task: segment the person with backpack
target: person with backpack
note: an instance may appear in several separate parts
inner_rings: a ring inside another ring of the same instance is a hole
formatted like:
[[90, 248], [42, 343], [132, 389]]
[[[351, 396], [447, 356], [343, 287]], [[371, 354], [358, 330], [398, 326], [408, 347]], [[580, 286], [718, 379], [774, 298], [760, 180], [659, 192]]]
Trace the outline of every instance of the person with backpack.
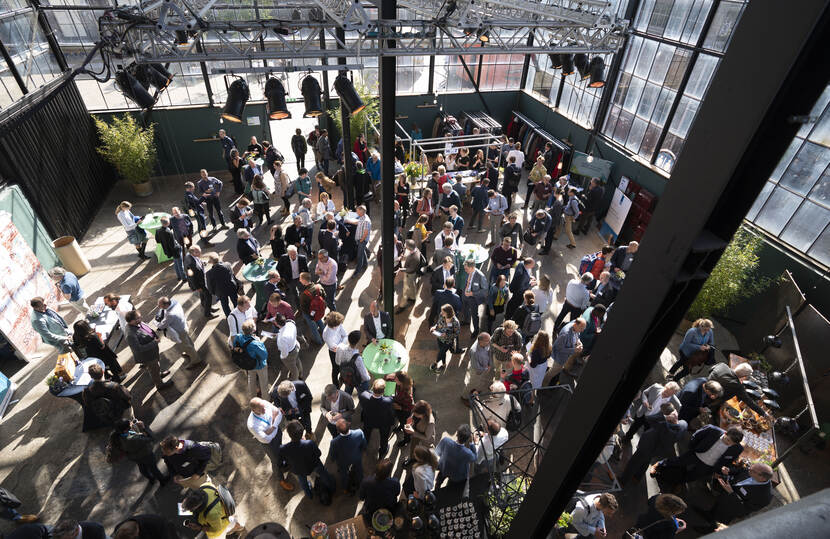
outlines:
[[136, 463], [142, 476], [148, 479], [151, 484], [158, 480], [162, 487], [168, 482], [168, 478], [158, 469], [154, 452], [154, 443], [152, 435], [142, 421], [134, 420], [120, 419], [115, 424], [110, 436], [107, 448], [107, 461], [113, 463], [123, 456]]
[[523, 294], [523, 303], [516, 309], [512, 311], [513, 313], [510, 317], [517, 325], [520, 329], [523, 339], [525, 345], [540, 331], [542, 324], [541, 314], [535, 303], [535, 296], [531, 290], [526, 290]]
[[294, 320], [288, 320], [283, 313], [277, 313], [274, 319], [274, 324], [278, 330], [276, 339], [281, 361], [283, 365], [288, 371], [287, 376], [289, 380], [297, 380], [303, 378], [303, 366], [299, 359], [299, 353], [300, 347], [297, 336], [298, 336], [296, 324]]
[[[612, 256], [615, 251], [614, 247], [606, 245], [602, 247], [601, 251], [585, 255], [581, 258], [578, 270], [580, 275], [587, 272], [592, 274], [595, 280], [598, 279], [606, 267], [610, 265], [610, 261]], [[592, 282], [590, 286], [592, 289], [594, 283]]]
[[357, 347], [360, 341], [361, 335], [360, 329], [349, 332], [346, 342], [341, 343], [336, 352], [335, 357], [335, 361], [339, 367], [340, 371], [340, 384], [345, 385], [344, 389], [347, 394], [351, 395], [356, 387], [359, 394], [368, 390], [371, 377], [366, 368], [362, 357]]
[[206, 482], [197, 489], [191, 489], [181, 503], [182, 509], [192, 512], [195, 520], [186, 519], [184, 525], [196, 531], [203, 532], [210, 539], [235, 535], [239, 537], [244, 537], [247, 531], [243, 523], [234, 514], [236, 510], [236, 505], [232, 497], [226, 488], [220, 485], [215, 485], [210, 482]]
[[92, 380], [82, 393], [82, 399], [85, 406], [103, 423], [108, 426], [113, 426], [115, 422], [123, 417], [124, 413], [129, 411], [129, 416], [133, 417], [130, 391], [117, 382], [104, 380], [104, 370], [99, 364], [93, 364], [88, 367], [88, 372]]
[[328, 472], [320, 459], [321, 452], [316, 443], [309, 439], [302, 439], [305, 428], [301, 422], [296, 420], [292, 420], [287, 423], [286, 428], [290, 441], [281, 446], [280, 453], [286, 462], [289, 469], [296, 477], [308, 498], [313, 498], [313, 493], [307, 477], [313, 473], [317, 474], [314, 489], [318, 494], [319, 501], [324, 505], [329, 505], [334, 491], [334, 480]]
[[574, 188], [570, 188], [568, 192], [568, 199], [563, 208], [564, 222], [564, 229], [569, 241], [566, 247], [572, 249], [576, 248], [573, 230], [572, 231], [573, 224], [578, 217], [580, 212], [577, 197], [577, 190]]
[[263, 342], [254, 335], [256, 324], [255, 320], [248, 320], [242, 323], [242, 333], [234, 336], [232, 343], [232, 356], [234, 363], [247, 372], [248, 390], [249, 395], [264, 397], [268, 395], [268, 367], [267, 362], [268, 354]]
[[172, 479], [176, 484], [186, 488], [195, 489], [207, 481], [207, 468], [213, 457], [213, 451], [211, 447], [204, 443], [179, 438], [173, 435], [169, 435], [160, 442], [162, 458], [168, 470], [168, 479]]
[[249, 297], [245, 295], [240, 295], [236, 302], [237, 306], [229, 314], [227, 318], [229, 330], [228, 345], [233, 349], [233, 342], [235, 337], [242, 333], [242, 325], [249, 320], [256, 322], [258, 316], [255, 309]]

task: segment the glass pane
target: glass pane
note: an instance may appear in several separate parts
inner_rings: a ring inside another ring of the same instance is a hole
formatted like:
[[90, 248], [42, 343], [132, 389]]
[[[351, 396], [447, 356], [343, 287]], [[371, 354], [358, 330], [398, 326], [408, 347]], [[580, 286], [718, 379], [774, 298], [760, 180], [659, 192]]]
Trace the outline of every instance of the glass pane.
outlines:
[[658, 42], [651, 40], [645, 40], [641, 48], [640, 53], [634, 73], [636, 75], [642, 78], [647, 78], [650, 71], [651, 70], [654, 57], [658, 48]]
[[634, 25], [637, 30], [644, 31], [646, 30], [648, 23], [651, 17], [651, 14], [655, 4], [655, 0], [644, 0], [639, 8], [636, 21]]
[[620, 113], [619, 118], [612, 138], [621, 144], [624, 144], [628, 136], [633, 120], [633, 115], [623, 110]]
[[830, 266], [830, 227], [826, 227], [819, 238], [809, 250], [807, 254], [827, 266]]
[[690, 52], [682, 49], [677, 49], [671, 60], [671, 64], [665, 78], [664, 86], [677, 90], [679, 87], [689, 62]]
[[614, 104], [621, 106], [624, 102], [627, 95], [631, 80], [632, 76], [627, 73], [622, 73], [619, 80], [613, 100]]
[[654, 109], [660, 89], [661, 88], [657, 85], [649, 83], [645, 85], [637, 111], [637, 115], [646, 119], [650, 118]]
[[776, 188], [770, 196], [757, 217], [755, 223], [777, 237], [804, 199], [781, 188]]
[[[820, 117], [823, 113], [830, 114], [830, 111], [825, 112], [825, 109], [830, 101], [830, 85], [828, 85], [812, 109], [810, 115], [816, 117]], [[804, 123], [800, 129], [797, 136], [802, 138], [806, 138], [814, 124]]]
[[641, 155], [649, 161], [653, 155], [662, 129], [652, 124], [649, 124], [642, 141], [639, 153]]
[[824, 112], [824, 113], [808, 137], [810, 141], [830, 147], [830, 108]]
[[647, 33], [657, 36], [661, 36], [666, 28], [673, 3], [673, 0], [657, 0], [653, 9], [647, 29]]
[[766, 201], [776, 184], [768, 181], [765, 184], [746, 216], [746, 219], [750, 221], [755, 221], [758, 213]]
[[652, 118], [652, 122], [660, 126], [664, 125], [676, 93], [668, 89], [663, 88], [658, 99]]
[[778, 182], [782, 175], [789, 165], [793, 158], [800, 148], [803, 141], [798, 138], [794, 138], [774, 170], [769, 179], [774, 182]]
[[675, 0], [663, 36], [672, 40], [678, 40], [680, 37], [693, 3], [692, 0]]
[[725, 50], [731, 36], [733, 30], [740, 16], [743, 9], [743, 2], [721, 1], [713, 19], [711, 26], [704, 42], [704, 47], [721, 52]]
[[635, 153], [639, 151], [641, 142], [648, 124], [643, 120], [639, 118], [635, 118], [628, 136], [625, 146], [630, 149]]
[[819, 177], [830, 163], [830, 149], [807, 141], [803, 145], [780, 180], [780, 184], [802, 195], [806, 195], [813, 187]]
[[664, 44], [660, 44], [658, 51], [655, 57], [652, 69], [649, 76], [649, 80], [658, 84], [662, 84], [670, 66], [676, 47]]
[[602, 130], [604, 134], [608, 135], [614, 132], [618, 119], [620, 111], [619, 107], [613, 106], [609, 108], [609, 110], [603, 130]]
[[696, 115], [700, 102], [684, 95], [680, 100], [678, 107], [671, 126], [671, 132], [685, 139], [689, 129]]
[[629, 73], [633, 71], [638, 58], [640, 49], [644, 40], [642, 37], [633, 36], [630, 41], [623, 66], [622, 70]]
[[705, 93], [719, 63], [719, 58], [704, 54], [700, 54], [691, 73], [686, 88], [685, 93], [699, 100], [702, 99]]
[[780, 237], [784, 241], [788, 243], [802, 252], [807, 251], [812, 244], [818, 237], [830, 221], [830, 210], [821, 207], [806, 200], [798, 210], [791, 221], [787, 225]]
[[830, 167], [824, 171], [824, 172], [819, 180], [811, 191], [808, 198], [825, 206], [830, 207]]
[[687, 44], [696, 44], [699, 38], [704, 23], [710, 10], [712, 4], [712, 0], [707, 0], [699, 1], [695, 1], [685, 25], [680, 41]]
[[630, 112], [636, 111], [639, 103], [640, 96], [643, 91], [645, 85], [645, 81], [637, 77], [633, 77], [631, 81], [625, 101], [623, 105], [624, 109]]

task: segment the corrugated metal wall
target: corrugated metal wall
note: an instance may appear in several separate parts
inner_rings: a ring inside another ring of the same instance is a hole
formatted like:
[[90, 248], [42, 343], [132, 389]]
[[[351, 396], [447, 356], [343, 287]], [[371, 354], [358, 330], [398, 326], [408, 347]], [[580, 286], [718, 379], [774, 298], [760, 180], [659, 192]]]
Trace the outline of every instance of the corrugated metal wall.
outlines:
[[0, 176], [5, 182], [19, 186], [53, 238], [66, 235], [82, 238], [117, 177], [96, 151], [97, 137], [94, 125], [74, 82], [67, 79], [48, 94], [18, 112], [0, 126]]

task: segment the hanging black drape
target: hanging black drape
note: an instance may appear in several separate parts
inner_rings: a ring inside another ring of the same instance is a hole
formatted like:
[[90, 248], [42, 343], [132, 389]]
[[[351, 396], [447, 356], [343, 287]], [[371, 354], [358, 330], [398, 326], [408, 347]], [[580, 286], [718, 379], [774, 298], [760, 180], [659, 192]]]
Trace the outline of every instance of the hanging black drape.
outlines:
[[70, 79], [66, 79], [49, 93], [22, 109], [0, 125], [0, 176], [5, 182], [19, 185], [30, 203], [53, 238], [69, 234], [81, 239], [116, 179], [113, 172], [96, 151], [97, 135], [94, 125], [75, 83]]

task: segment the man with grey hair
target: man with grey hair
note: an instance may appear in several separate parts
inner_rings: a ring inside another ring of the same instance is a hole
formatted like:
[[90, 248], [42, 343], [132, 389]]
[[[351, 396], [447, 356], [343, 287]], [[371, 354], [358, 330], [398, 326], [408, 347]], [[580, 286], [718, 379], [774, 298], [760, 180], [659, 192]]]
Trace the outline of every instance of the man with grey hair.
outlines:
[[161, 227], [155, 232], [155, 241], [161, 246], [162, 250], [166, 256], [173, 259], [173, 263], [176, 273], [178, 281], [186, 282], [186, 275], [184, 269], [181, 244], [176, 240], [175, 235], [170, 226], [170, 221], [168, 217], [161, 217], [160, 221]]
[[203, 365], [205, 361], [200, 359], [196, 350], [195, 345], [188, 332], [188, 326], [184, 311], [178, 301], [162, 296], [157, 303], [159, 311], [156, 315], [156, 319], [158, 323], [157, 328], [167, 337], [174, 342], [176, 347], [187, 359], [185, 367], [189, 369], [193, 369]]
[[567, 315], [572, 320], [579, 318], [590, 303], [590, 293], [587, 288], [594, 280], [592, 273], [586, 272], [578, 279], [573, 279], [567, 283], [566, 289], [565, 300], [557, 317], [554, 324], [554, 329], [557, 333], [561, 328]]
[[67, 271], [61, 267], [54, 267], [48, 273], [51, 278], [56, 282], [56, 286], [59, 292], [65, 296], [72, 307], [85, 315], [89, 314], [90, 308], [85, 300], [84, 293], [80, 286], [78, 279], [73, 273]]
[[395, 314], [399, 314], [405, 310], [411, 302], [413, 305], [417, 298], [416, 280], [421, 260], [421, 252], [416, 246], [415, 241], [407, 238], [404, 251], [400, 257], [400, 267], [395, 273], [403, 272], [403, 288], [402, 293], [399, 298], [399, 304]]

